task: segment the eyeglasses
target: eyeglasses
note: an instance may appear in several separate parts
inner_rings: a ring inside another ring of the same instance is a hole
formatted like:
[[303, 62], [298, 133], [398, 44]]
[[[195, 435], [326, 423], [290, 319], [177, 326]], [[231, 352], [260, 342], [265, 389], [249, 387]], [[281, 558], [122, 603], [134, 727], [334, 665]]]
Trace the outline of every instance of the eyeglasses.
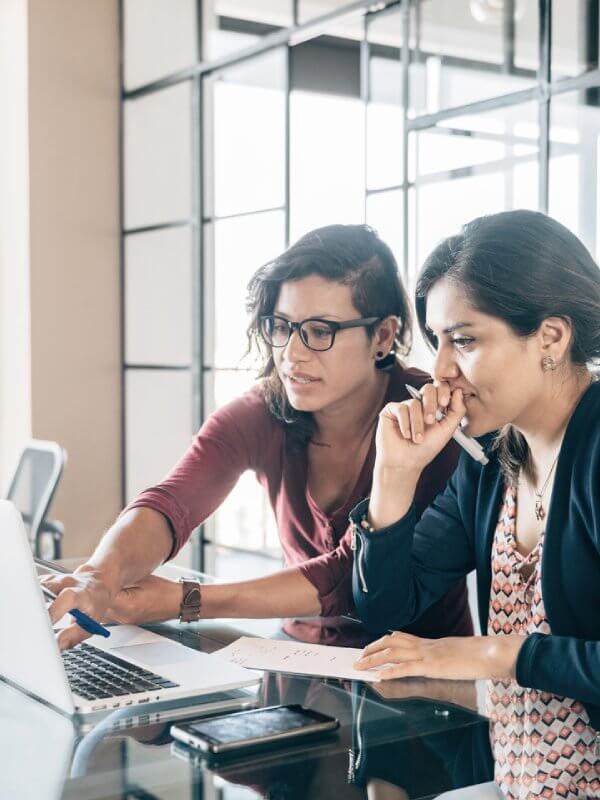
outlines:
[[314, 351], [325, 351], [330, 349], [334, 343], [336, 333], [340, 330], [359, 327], [367, 327], [379, 321], [380, 317], [361, 318], [342, 322], [338, 322], [316, 318], [308, 318], [298, 322], [293, 322], [277, 315], [260, 316], [260, 331], [264, 340], [273, 347], [285, 347], [288, 343], [293, 331], [297, 330], [302, 341], [307, 348]]

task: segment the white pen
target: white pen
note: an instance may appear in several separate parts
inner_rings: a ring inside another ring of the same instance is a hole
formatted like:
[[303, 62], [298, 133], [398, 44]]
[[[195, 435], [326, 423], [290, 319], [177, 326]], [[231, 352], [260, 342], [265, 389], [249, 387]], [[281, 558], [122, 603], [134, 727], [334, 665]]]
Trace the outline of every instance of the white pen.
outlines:
[[[473, 438], [467, 435], [458, 427], [452, 435], [452, 437], [472, 458], [484, 465], [488, 463], [488, 459], [481, 445]], [[422, 401], [422, 393], [411, 385], [405, 384], [407, 390], [411, 397]], [[436, 412], [436, 421], [442, 420], [445, 416], [439, 408]]]

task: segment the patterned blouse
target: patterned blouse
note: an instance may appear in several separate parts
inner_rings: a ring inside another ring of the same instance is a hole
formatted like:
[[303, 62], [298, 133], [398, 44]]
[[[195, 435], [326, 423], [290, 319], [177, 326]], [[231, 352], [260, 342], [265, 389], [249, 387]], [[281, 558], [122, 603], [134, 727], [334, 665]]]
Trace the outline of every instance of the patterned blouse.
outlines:
[[[487, 708], [491, 721], [490, 735], [495, 761], [495, 778], [504, 796], [521, 800], [532, 798], [600, 798], [600, 755], [596, 753], [596, 731], [592, 728], [584, 706], [576, 700], [520, 686], [513, 680], [492, 680], [488, 682]], [[516, 489], [509, 487], [505, 491], [504, 500], [496, 530], [492, 550], [492, 578], [487, 635], [551, 633], [545, 612], [542, 594], [541, 569], [544, 533], [534, 549], [526, 557], [518, 553], [515, 536], [516, 506]]]

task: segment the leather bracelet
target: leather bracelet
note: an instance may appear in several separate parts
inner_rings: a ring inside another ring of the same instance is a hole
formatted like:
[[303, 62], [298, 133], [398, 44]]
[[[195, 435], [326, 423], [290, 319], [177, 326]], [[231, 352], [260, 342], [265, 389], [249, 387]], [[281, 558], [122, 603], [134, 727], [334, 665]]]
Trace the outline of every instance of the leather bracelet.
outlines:
[[188, 623], [200, 620], [201, 600], [201, 585], [198, 581], [181, 578], [180, 582], [182, 585], [182, 597], [179, 616], [179, 621]]

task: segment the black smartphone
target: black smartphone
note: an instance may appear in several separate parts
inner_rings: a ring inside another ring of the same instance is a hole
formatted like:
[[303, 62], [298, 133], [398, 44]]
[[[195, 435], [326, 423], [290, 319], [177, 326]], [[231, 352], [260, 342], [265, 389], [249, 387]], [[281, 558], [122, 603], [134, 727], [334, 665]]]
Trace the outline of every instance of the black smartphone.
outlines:
[[216, 755], [243, 754], [251, 750], [256, 750], [286, 742], [297, 742], [299, 738], [307, 737], [335, 730], [340, 726], [337, 719], [297, 704], [263, 708], [181, 723], [172, 725], [170, 732], [173, 738], [208, 755]]

